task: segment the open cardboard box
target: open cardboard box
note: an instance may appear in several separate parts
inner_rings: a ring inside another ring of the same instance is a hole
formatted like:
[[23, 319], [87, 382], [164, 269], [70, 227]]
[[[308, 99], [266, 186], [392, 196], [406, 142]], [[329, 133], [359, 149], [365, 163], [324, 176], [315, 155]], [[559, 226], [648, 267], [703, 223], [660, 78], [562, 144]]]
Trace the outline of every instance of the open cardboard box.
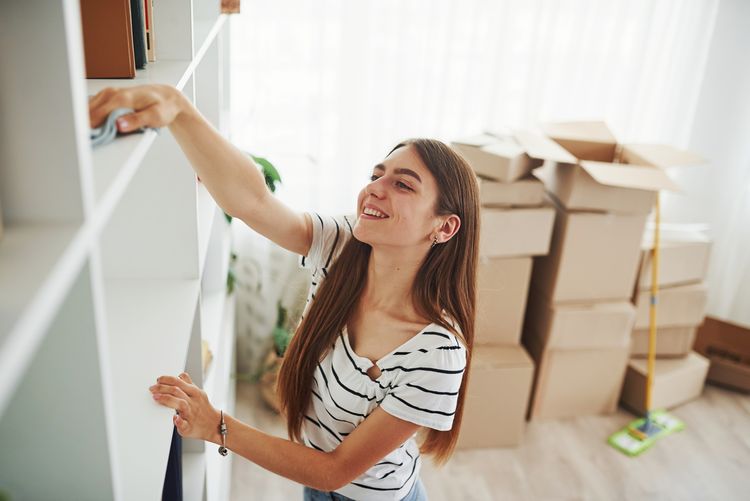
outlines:
[[527, 298], [533, 258], [528, 257], [494, 258], [480, 257], [478, 265], [477, 304], [475, 334], [475, 344], [500, 344], [519, 345]]
[[520, 443], [525, 426], [525, 416], [530, 394], [534, 368], [532, 360], [521, 346], [515, 345], [506, 346], [475, 346], [473, 353], [460, 434], [457, 445], [459, 449], [515, 446]]
[[513, 137], [499, 137], [488, 134], [482, 134], [454, 141], [450, 144], [456, 149], [469, 161], [476, 174], [487, 179], [505, 183], [510, 183], [524, 177], [533, 169], [542, 165], [542, 161], [530, 158]]
[[710, 359], [710, 367], [707, 379], [713, 383], [750, 393], [750, 326], [744, 326], [724, 321], [714, 317], [708, 316], [698, 330], [694, 347], [697, 351]]
[[604, 122], [589, 122], [565, 122], [545, 124], [543, 128], [545, 134], [522, 130], [514, 131], [513, 137], [531, 159], [544, 160], [544, 167], [533, 172], [560, 201], [567, 209], [594, 210], [647, 214], [653, 207], [658, 190], [678, 191], [678, 187], [662, 168], [706, 162], [701, 156], [665, 145], [619, 144]]

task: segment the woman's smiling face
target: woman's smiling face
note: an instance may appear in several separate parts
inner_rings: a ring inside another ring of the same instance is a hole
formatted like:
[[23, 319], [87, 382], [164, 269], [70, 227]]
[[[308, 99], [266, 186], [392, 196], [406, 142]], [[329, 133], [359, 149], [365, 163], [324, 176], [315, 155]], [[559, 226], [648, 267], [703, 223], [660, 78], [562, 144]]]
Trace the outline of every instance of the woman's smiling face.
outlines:
[[441, 223], [435, 212], [438, 190], [437, 184], [434, 177], [422, 161], [413, 146], [407, 145], [392, 152], [384, 161], [373, 168], [371, 182], [362, 189], [358, 197], [357, 212], [357, 220], [353, 230], [355, 238], [372, 246], [380, 245], [409, 247], [422, 246], [426, 249], [431, 245], [431, 237]]

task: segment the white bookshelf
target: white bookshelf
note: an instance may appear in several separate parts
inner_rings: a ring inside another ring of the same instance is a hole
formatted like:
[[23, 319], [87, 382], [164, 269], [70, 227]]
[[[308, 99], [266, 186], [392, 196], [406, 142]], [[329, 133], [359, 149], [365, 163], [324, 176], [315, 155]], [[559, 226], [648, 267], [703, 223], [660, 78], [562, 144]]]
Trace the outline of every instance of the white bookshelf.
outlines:
[[[222, 134], [227, 135], [229, 21], [219, 13], [219, 0], [155, 0], [156, 60], [130, 80], [86, 80], [78, 0], [11, 0], [0, 3], [0, 66], [14, 71], [0, 71], [0, 200], [3, 228], [0, 245], [0, 493], [13, 499], [160, 500], [172, 434], [172, 411], [154, 403], [147, 388], [161, 375], [187, 371], [217, 407], [234, 412], [234, 297], [225, 293], [232, 237], [227, 221], [167, 129], [126, 136], [93, 151], [89, 143], [88, 98], [103, 88], [155, 83], [170, 84], [184, 93]], [[183, 485], [185, 500], [228, 500], [231, 459], [220, 457], [212, 444], [183, 439]], [[201, 362], [201, 340], [207, 340], [214, 359], [204, 375]]]

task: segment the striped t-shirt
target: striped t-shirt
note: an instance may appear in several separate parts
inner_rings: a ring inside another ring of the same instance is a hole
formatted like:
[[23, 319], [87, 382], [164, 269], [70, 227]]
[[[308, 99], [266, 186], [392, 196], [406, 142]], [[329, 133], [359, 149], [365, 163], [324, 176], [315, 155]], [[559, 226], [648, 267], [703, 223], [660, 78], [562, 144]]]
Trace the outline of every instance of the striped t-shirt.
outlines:
[[[345, 327], [340, 333], [325, 357], [317, 366], [313, 381], [312, 399], [304, 420], [303, 435], [306, 445], [322, 451], [333, 451], [378, 405], [393, 416], [427, 427], [442, 430], [451, 430], [459, 390], [466, 364], [466, 349], [451, 331], [436, 324], [430, 324], [377, 362], [382, 374], [373, 381], [366, 373], [373, 364], [369, 359], [359, 356], [352, 350]], [[419, 475], [422, 460], [415, 438], [415, 434], [356, 479], [336, 492], [353, 499], [365, 501], [399, 500], [406, 496]], [[330, 217], [311, 213], [314, 228], [312, 244], [307, 256], [300, 257], [300, 266], [311, 270], [313, 274], [305, 315], [319, 284], [327, 277], [328, 269], [352, 234], [352, 226], [357, 218], [352, 216]]]

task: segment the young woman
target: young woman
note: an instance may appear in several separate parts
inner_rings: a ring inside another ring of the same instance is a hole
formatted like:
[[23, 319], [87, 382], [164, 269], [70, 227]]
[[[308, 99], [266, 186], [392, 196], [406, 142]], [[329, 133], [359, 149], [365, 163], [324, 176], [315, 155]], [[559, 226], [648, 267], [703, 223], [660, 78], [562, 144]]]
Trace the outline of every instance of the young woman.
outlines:
[[188, 374], [159, 377], [150, 390], [157, 403], [179, 411], [172, 419], [180, 435], [222, 444], [219, 425], [222, 415], [226, 426], [226, 448], [271, 471], [304, 485], [304, 499], [423, 500], [428, 498], [419, 477], [423, 454], [433, 455], [439, 465], [451, 456], [458, 437], [473, 342], [479, 215], [478, 186], [468, 163], [448, 146], [436, 140], [416, 139], [399, 144], [373, 169], [370, 181], [359, 193], [355, 216], [326, 217], [313, 213], [297, 213], [269, 194], [257, 165], [218, 134], [180, 92], [166, 85], [103, 90], [90, 101], [91, 126], [98, 126], [114, 108], [127, 107], [136, 111], [117, 120], [122, 133], [144, 127], [168, 126], [213, 197], [224, 210], [283, 247], [300, 255], [300, 265], [312, 271], [312, 284], [304, 314], [284, 358], [279, 378], [279, 394], [290, 440], [270, 436], [212, 407], [204, 391], [193, 384]]

